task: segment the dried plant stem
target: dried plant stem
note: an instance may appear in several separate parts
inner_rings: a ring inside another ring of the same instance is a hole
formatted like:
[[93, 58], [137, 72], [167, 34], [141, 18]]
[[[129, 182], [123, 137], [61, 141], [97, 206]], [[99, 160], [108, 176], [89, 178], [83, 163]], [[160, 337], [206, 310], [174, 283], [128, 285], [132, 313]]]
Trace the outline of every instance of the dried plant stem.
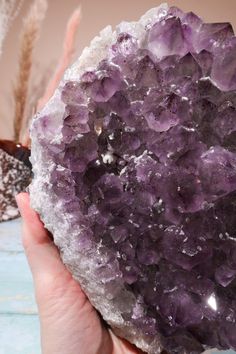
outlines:
[[60, 59], [57, 67], [53, 77], [49, 83], [42, 98], [38, 101], [37, 110], [40, 110], [47, 102], [50, 99], [59, 83], [64, 73], [66, 68], [68, 67], [71, 62], [75, 49], [75, 44], [77, 31], [80, 23], [81, 17], [81, 7], [79, 6], [72, 14], [68, 22], [65, 36], [62, 56]]
[[0, 54], [2, 53], [2, 49], [3, 43], [7, 33], [12, 21], [14, 20], [18, 13], [22, 5], [23, 1], [24, 0], [0, 0]]
[[28, 14], [25, 20], [21, 37], [20, 49], [19, 62], [19, 69], [16, 84], [14, 90], [15, 105], [14, 128], [14, 139], [16, 142], [20, 141], [22, 131], [25, 125], [25, 112], [27, 101], [28, 90], [32, 65], [33, 50], [36, 42], [38, 38], [41, 25], [43, 19], [44, 19], [47, 8], [47, 0], [35, 0], [31, 6]]

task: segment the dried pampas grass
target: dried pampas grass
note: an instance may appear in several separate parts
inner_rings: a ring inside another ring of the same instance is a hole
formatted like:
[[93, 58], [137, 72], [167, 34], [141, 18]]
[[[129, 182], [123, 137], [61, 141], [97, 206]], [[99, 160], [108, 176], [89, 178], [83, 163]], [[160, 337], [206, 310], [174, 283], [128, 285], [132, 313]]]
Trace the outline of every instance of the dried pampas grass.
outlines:
[[35, 0], [31, 6], [28, 14], [24, 22], [23, 29], [21, 36], [20, 50], [19, 61], [19, 69], [17, 78], [14, 90], [15, 106], [14, 125], [14, 138], [15, 142], [19, 142], [21, 138], [21, 135], [25, 127], [25, 112], [27, 100], [30, 77], [32, 66], [33, 49], [38, 38], [42, 22], [45, 16], [47, 8], [47, 0]]
[[43, 96], [39, 101], [37, 106], [37, 110], [40, 110], [47, 102], [50, 99], [58, 85], [66, 69], [71, 63], [75, 50], [75, 44], [77, 32], [81, 19], [81, 7], [79, 6], [72, 14], [68, 21], [65, 36], [63, 47], [63, 52], [61, 57], [59, 61], [54, 75], [48, 85]]
[[17, 15], [21, 6], [23, 2], [23, 0], [0, 0], [0, 56], [2, 52], [3, 43], [11, 23]]

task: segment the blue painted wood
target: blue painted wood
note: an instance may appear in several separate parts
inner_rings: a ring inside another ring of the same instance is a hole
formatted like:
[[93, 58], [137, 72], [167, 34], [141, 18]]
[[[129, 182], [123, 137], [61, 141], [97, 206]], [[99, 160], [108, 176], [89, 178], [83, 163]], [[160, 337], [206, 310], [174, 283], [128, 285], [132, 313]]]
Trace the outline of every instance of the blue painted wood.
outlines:
[[39, 324], [36, 303], [35, 305], [32, 278], [21, 244], [21, 221], [18, 219], [10, 222], [0, 223], [0, 354], [40, 354]]
[[40, 348], [39, 335], [39, 327], [37, 315], [18, 315], [16, 314], [8, 315], [0, 314], [0, 354], [41, 354]]

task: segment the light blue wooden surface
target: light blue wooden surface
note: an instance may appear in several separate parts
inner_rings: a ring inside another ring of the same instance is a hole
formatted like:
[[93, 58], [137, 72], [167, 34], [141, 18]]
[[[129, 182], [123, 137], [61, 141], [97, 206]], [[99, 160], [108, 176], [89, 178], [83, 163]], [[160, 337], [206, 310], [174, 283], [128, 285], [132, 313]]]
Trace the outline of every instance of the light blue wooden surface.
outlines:
[[[0, 354], [40, 354], [39, 324], [36, 305], [34, 299], [32, 279], [29, 269], [22, 247], [20, 238], [21, 228], [21, 219], [8, 222], [0, 223]], [[236, 354], [234, 351], [221, 352], [221, 353]], [[217, 352], [211, 350], [211, 354]]]
[[40, 354], [39, 324], [36, 305], [34, 299], [32, 280], [31, 274], [22, 248], [20, 239], [21, 223], [19, 219], [10, 222], [0, 223], [0, 354]]

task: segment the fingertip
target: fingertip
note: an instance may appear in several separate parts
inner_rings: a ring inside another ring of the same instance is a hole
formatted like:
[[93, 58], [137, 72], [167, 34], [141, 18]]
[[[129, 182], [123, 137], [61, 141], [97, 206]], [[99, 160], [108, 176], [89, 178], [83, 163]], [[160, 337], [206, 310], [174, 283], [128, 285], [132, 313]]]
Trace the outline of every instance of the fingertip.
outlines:
[[30, 207], [30, 201], [29, 194], [24, 192], [17, 195], [16, 197], [17, 205], [18, 205], [23, 222], [23, 230], [22, 239], [23, 245], [25, 249], [29, 246], [33, 244], [37, 244], [51, 241], [49, 237], [48, 232], [45, 228], [37, 213]]
[[38, 214], [30, 207], [30, 199], [28, 193], [21, 193], [16, 196], [17, 203], [22, 217], [23, 224], [22, 231], [22, 243], [34, 278], [36, 282], [36, 284], [49, 283], [55, 278], [55, 274], [62, 273], [66, 270], [64, 265], [60, 259], [58, 250], [54, 244], [47, 229], [45, 229], [44, 225], [40, 219]]
[[28, 207], [26, 206], [30, 207], [30, 203], [29, 194], [25, 192], [21, 192], [23, 193], [20, 193], [15, 196], [16, 202], [20, 212], [21, 216], [24, 217], [24, 213], [26, 208]]

